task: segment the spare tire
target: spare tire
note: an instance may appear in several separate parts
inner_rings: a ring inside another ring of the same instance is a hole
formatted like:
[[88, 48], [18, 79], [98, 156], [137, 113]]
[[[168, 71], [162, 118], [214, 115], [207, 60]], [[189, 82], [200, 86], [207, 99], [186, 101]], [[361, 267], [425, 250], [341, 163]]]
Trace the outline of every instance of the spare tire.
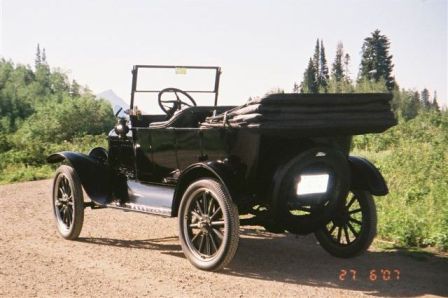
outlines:
[[313, 232], [324, 225], [331, 218], [337, 207], [347, 195], [349, 191], [350, 181], [350, 170], [347, 157], [335, 148], [316, 147], [307, 150], [291, 159], [278, 169], [274, 176], [272, 199], [271, 204], [275, 221], [282, 226], [288, 231], [295, 234], [307, 234]]

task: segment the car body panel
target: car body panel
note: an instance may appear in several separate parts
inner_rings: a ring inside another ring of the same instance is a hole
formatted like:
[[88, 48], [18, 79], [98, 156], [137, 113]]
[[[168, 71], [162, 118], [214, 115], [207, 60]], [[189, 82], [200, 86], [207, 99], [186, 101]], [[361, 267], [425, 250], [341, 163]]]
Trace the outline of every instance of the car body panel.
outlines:
[[355, 156], [349, 156], [349, 164], [351, 169], [352, 183], [353, 189], [366, 190], [377, 196], [383, 196], [387, 195], [389, 191], [386, 182], [384, 178], [378, 169], [370, 162], [366, 159], [361, 157]]
[[84, 189], [90, 198], [97, 203], [102, 204], [106, 204], [112, 201], [112, 177], [110, 168], [96, 159], [85, 154], [74, 152], [65, 151], [50, 155], [46, 160], [50, 163], [68, 162], [75, 170], [80, 179]]

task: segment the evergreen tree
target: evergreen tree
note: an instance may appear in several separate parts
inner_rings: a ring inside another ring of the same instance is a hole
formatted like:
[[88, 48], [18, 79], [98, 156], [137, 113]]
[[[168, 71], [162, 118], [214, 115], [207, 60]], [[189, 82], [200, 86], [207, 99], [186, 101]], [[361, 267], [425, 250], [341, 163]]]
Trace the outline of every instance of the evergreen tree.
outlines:
[[295, 93], [299, 93], [300, 91], [300, 87], [295, 81], [294, 84], [292, 92]]
[[337, 46], [336, 53], [334, 61], [332, 65], [331, 77], [329, 82], [329, 89], [331, 93], [353, 92], [354, 90], [351, 80], [349, 76], [349, 65], [350, 57], [348, 53], [344, 55], [343, 43], [339, 42]]
[[348, 75], [348, 67], [350, 59], [350, 55], [344, 55], [344, 48], [343, 43], [339, 42], [336, 48], [336, 54], [332, 66], [331, 73], [331, 77], [329, 81], [329, 88], [330, 92], [334, 93], [349, 92], [353, 92], [354, 90], [349, 76]]
[[323, 91], [324, 93], [328, 93], [329, 75], [329, 71], [325, 54], [325, 49], [323, 44], [323, 40], [321, 40], [320, 47], [320, 63], [318, 83], [319, 87], [319, 92]]
[[[318, 72], [316, 73], [319, 74], [320, 66], [320, 48], [319, 39], [317, 39], [314, 52], [312, 62], [313, 60], [313, 65], [314, 69]], [[317, 79], [318, 79], [317, 75], [316, 78]]]
[[424, 88], [421, 93], [421, 104], [423, 109], [425, 110], [429, 110], [431, 107], [431, 103], [429, 99], [430, 96], [429, 93], [428, 89]]
[[437, 99], [437, 93], [438, 92], [434, 91], [434, 95], [433, 100], [431, 105], [432, 109], [436, 111], [440, 111], [440, 109]]
[[313, 93], [328, 92], [329, 78], [329, 70], [327, 64], [323, 42], [317, 39], [313, 56], [310, 60], [307, 68], [304, 74], [304, 78], [300, 86], [301, 93]]
[[42, 63], [41, 56], [40, 46], [38, 42], [37, 46], [35, 60], [35, 69], [37, 69], [41, 64]]
[[416, 117], [419, 111], [420, 107], [420, 102], [419, 93], [417, 92], [413, 92], [407, 91], [409, 92], [405, 92], [406, 98], [405, 97], [405, 102], [402, 110], [402, 114], [403, 118], [407, 121], [412, 119]]
[[45, 48], [43, 48], [42, 53], [42, 62], [41, 60], [42, 64], [48, 65], [47, 64], [46, 57], [46, 53]]
[[349, 66], [351, 58], [349, 54], [347, 52], [344, 57], [344, 72], [345, 76], [349, 81], [350, 79], [350, 75]]
[[338, 44], [334, 61], [332, 65], [332, 72], [331, 70], [332, 78], [337, 82], [341, 82], [344, 77], [343, 58], [344, 54], [343, 49], [343, 45], [340, 41]]
[[307, 69], [306, 69], [304, 73], [304, 77], [302, 82], [300, 85], [300, 92], [303, 93], [318, 93], [317, 76], [317, 70], [315, 69], [315, 65], [314, 60], [310, 58]]
[[44, 96], [52, 92], [51, 80], [50, 79], [51, 73], [50, 68], [46, 61], [46, 56], [45, 49], [43, 49], [42, 53], [42, 57], [41, 55], [40, 46], [38, 43], [36, 57], [35, 73], [36, 79], [41, 90], [41, 95]]
[[392, 74], [393, 67], [392, 60], [393, 56], [389, 54], [390, 43], [388, 37], [381, 34], [380, 30], [376, 29], [370, 37], [365, 38], [362, 48], [362, 58], [360, 66], [360, 70], [358, 79], [378, 82], [382, 78], [385, 82], [386, 86], [389, 91], [392, 91], [395, 85], [395, 80]]

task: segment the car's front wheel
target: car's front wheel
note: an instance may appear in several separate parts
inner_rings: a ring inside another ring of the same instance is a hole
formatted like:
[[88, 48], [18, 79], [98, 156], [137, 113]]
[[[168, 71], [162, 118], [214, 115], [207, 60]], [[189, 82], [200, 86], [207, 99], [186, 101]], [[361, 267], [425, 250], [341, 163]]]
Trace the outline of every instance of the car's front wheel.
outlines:
[[78, 238], [83, 225], [84, 213], [84, 204], [82, 188], [79, 178], [75, 171], [71, 166], [63, 165], [56, 170], [56, 172], [53, 184], [53, 195], [52, 197], [53, 209], [58, 231], [62, 237], [68, 240], [72, 240]]
[[211, 179], [201, 179], [191, 184], [184, 193], [180, 204], [178, 217], [179, 219], [179, 228], [180, 240], [183, 251], [188, 260], [196, 267], [203, 270], [218, 270], [224, 267], [231, 261], [237, 250], [239, 239], [239, 217], [237, 208], [230, 196], [222, 184], [215, 180]]
[[328, 224], [315, 232], [315, 236], [323, 248], [332, 255], [341, 258], [348, 258], [356, 256], [362, 253], [369, 248], [376, 234], [377, 226], [377, 216], [375, 204], [372, 196], [369, 191], [357, 190], [352, 190], [342, 206], [337, 211]]

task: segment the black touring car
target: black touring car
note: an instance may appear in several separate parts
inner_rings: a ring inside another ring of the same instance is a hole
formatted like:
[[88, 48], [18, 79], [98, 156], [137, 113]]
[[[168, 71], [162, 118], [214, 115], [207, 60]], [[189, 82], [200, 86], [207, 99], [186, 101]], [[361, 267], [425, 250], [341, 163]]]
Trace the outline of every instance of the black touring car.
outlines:
[[[259, 225], [272, 232], [302, 234], [314, 233], [321, 246], [333, 256], [345, 258], [356, 256], [369, 247], [376, 233], [377, 215], [372, 195], [380, 196], [388, 194], [387, 185], [377, 168], [366, 159], [349, 155], [352, 135], [382, 132], [397, 123], [390, 107], [391, 94], [273, 94], [251, 100], [241, 106], [217, 106], [221, 69], [217, 67], [137, 65], [133, 67], [130, 110], [116, 112], [117, 123], [108, 136], [108, 148], [93, 148], [87, 155], [75, 152], [59, 152], [48, 157], [48, 163], [63, 163], [57, 170], [54, 178], [52, 202], [58, 230], [63, 238], [72, 240], [79, 236], [83, 224], [84, 208], [112, 208], [178, 218], [179, 236], [183, 251], [192, 265], [204, 270], [219, 270], [229, 263], [237, 250], [240, 225]], [[190, 71], [205, 70], [214, 73], [213, 88], [209, 90], [183, 90], [169, 86], [164, 89], [141, 89], [139, 72], [161, 69], [185, 75]], [[135, 96], [143, 93], [157, 95], [163, 115], [145, 114], [135, 105]], [[203, 106], [196, 105], [194, 94], [212, 96], [213, 105]], [[91, 200], [83, 200], [84, 191]]]

